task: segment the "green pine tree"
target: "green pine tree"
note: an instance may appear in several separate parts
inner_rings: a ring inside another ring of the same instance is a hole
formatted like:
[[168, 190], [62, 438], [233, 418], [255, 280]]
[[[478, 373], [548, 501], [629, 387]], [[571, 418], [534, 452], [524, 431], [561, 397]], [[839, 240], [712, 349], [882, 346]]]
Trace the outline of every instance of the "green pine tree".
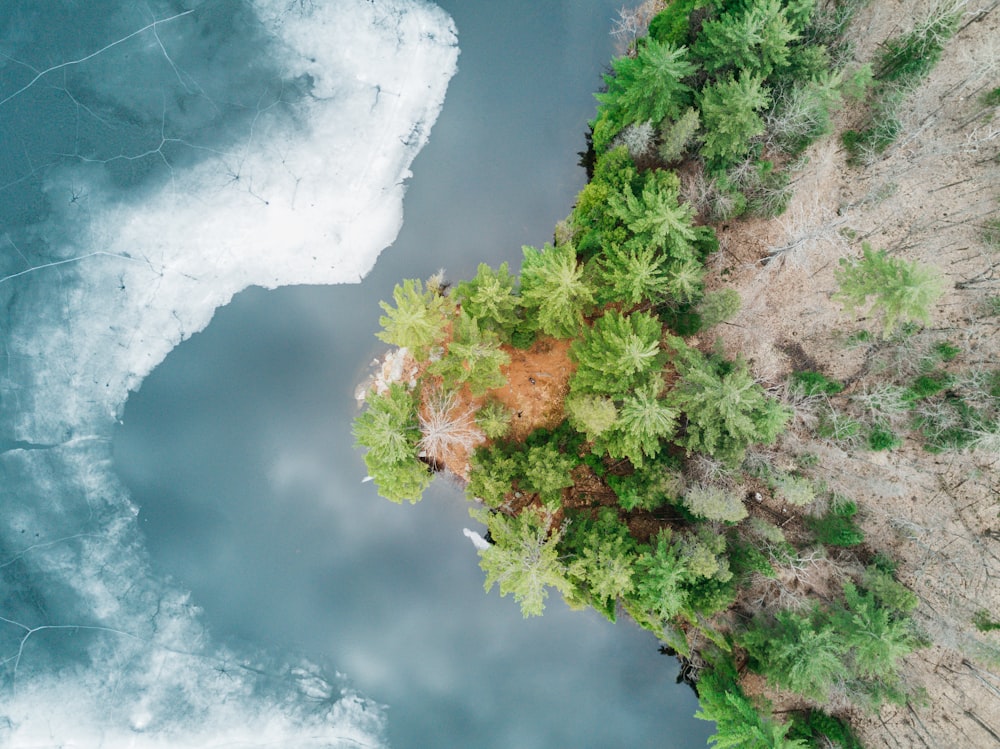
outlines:
[[717, 18], [704, 23], [694, 50], [710, 73], [733, 67], [764, 78], [785, 68], [789, 65], [791, 51], [788, 45], [798, 39], [799, 35], [788, 18], [780, 0], [757, 0], [740, 5]]
[[707, 359], [695, 350], [674, 343], [678, 355], [673, 361], [681, 376], [670, 395], [670, 401], [687, 416], [686, 432], [678, 441], [690, 451], [700, 451], [734, 463], [741, 460], [746, 448], [753, 443], [771, 443], [782, 430], [790, 413], [776, 401], [769, 399], [751, 376], [745, 361], [727, 362]]
[[605, 76], [608, 92], [596, 95], [600, 105], [597, 119], [593, 122], [593, 144], [598, 152], [603, 151], [614, 137], [628, 125], [648, 121], [657, 124], [668, 117], [677, 117], [690, 102], [691, 88], [682, 81], [697, 72], [697, 67], [689, 61], [687, 48], [647, 39], [634, 57], [620, 57], [612, 62], [614, 75]]
[[573, 338], [583, 324], [583, 314], [591, 308], [595, 300], [593, 291], [584, 279], [582, 267], [578, 264], [575, 251], [569, 244], [552, 247], [547, 245], [541, 250], [526, 245], [523, 249], [523, 262], [521, 274], [521, 301], [541, 332], [560, 338]]
[[863, 246], [863, 258], [858, 261], [841, 260], [841, 268], [835, 273], [840, 288], [833, 298], [843, 303], [850, 314], [871, 302], [871, 313], [881, 317], [884, 335], [888, 337], [898, 324], [912, 322], [928, 323], [930, 316], [930, 309], [943, 292], [942, 283], [938, 274], [929, 268], [920, 266], [915, 260], [912, 264], [889, 256], [886, 251], [873, 251], [866, 242]]
[[664, 382], [657, 374], [623, 397], [617, 421], [601, 440], [609, 455], [614, 458], [628, 458], [634, 466], [641, 467], [646, 459], [653, 458], [659, 453], [662, 445], [661, 441], [673, 435], [676, 430], [678, 411], [659, 396]]
[[626, 316], [612, 309], [596, 320], [592, 327], [585, 329], [582, 337], [574, 341], [571, 348], [571, 355], [578, 365], [570, 384], [573, 393], [592, 393], [615, 396], [633, 391], [662, 366], [664, 358], [659, 343], [662, 329], [659, 322], [648, 313], [637, 312]]
[[509, 333], [518, 323], [518, 311], [519, 301], [514, 290], [517, 278], [508, 272], [508, 264], [504, 261], [496, 271], [485, 263], [479, 264], [476, 276], [470, 281], [462, 281], [456, 286], [455, 295], [461, 306], [472, 318], [476, 319], [483, 330], [491, 330], [501, 335], [505, 340], [509, 340]]
[[392, 296], [397, 306], [393, 307], [384, 301], [378, 303], [386, 313], [379, 321], [384, 330], [376, 335], [381, 340], [396, 346], [408, 348], [417, 359], [424, 359], [432, 346], [442, 342], [446, 334], [447, 313], [450, 306], [447, 300], [436, 291], [425, 290], [420, 280], [407, 279], [395, 286]]
[[704, 134], [701, 154], [713, 168], [726, 167], [736, 163], [744, 158], [754, 137], [764, 133], [765, 124], [758, 112], [768, 106], [771, 101], [770, 93], [764, 85], [762, 77], [743, 72], [738, 79], [730, 76], [703, 88], [701, 106]]
[[549, 586], [565, 594], [571, 593], [572, 587], [566, 576], [566, 570], [559, 557], [558, 544], [563, 531], [549, 532], [547, 520], [537, 512], [526, 510], [513, 517], [497, 512], [478, 514], [478, 518], [487, 525], [493, 544], [487, 549], [480, 551], [480, 565], [486, 574], [484, 589], [488, 592], [497, 584], [502, 597], [512, 593], [525, 617], [542, 615]]

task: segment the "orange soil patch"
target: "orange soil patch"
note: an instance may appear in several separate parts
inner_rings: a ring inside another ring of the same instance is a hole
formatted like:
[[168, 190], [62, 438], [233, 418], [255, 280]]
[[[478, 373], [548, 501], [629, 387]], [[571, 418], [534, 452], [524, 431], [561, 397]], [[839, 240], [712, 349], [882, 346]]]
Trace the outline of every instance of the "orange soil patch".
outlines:
[[510, 355], [511, 361], [502, 371], [507, 380], [506, 385], [489, 393], [512, 412], [510, 439], [521, 440], [538, 427], [552, 428], [557, 426], [564, 419], [563, 403], [568, 392], [568, 382], [575, 369], [575, 364], [568, 358], [571, 341], [548, 338], [539, 338], [528, 351], [504, 346], [505, 351]]
[[[568, 381], [576, 367], [569, 358], [570, 341], [550, 338], [539, 338], [528, 351], [504, 345], [503, 349], [510, 357], [510, 363], [501, 369], [507, 381], [504, 386], [487, 392], [484, 397], [473, 397], [467, 386], [463, 387], [455, 397], [449, 413], [460, 424], [468, 423], [471, 428], [475, 428], [473, 418], [474, 411], [491, 399], [496, 399], [511, 412], [511, 429], [507, 437], [521, 441], [535, 429], [541, 427], [554, 428], [564, 419], [563, 403], [568, 391]], [[480, 432], [478, 438], [452, 442], [438, 454], [429, 454], [425, 456], [435, 467], [442, 467], [467, 481], [469, 474], [469, 461], [472, 450], [488, 441]], [[420, 409], [421, 416], [426, 418], [428, 414], [427, 397], [435, 391], [430, 387], [425, 393]]]

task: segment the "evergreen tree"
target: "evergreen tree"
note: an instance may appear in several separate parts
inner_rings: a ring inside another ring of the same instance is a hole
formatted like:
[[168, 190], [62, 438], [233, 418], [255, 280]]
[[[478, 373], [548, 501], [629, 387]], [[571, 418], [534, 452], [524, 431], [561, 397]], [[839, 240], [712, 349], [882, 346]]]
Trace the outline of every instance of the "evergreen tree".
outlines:
[[733, 317], [740, 310], [741, 302], [739, 294], [734, 288], [724, 288], [706, 293], [697, 306], [697, 311], [701, 319], [702, 329], [712, 327]]
[[617, 599], [630, 595], [634, 589], [632, 564], [636, 553], [636, 544], [625, 525], [618, 518], [614, 510], [605, 507], [594, 521], [585, 517], [577, 517], [570, 523], [564, 546], [572, 557], [567, 566], [568, 575], [590, 604], [614, 621]]
[[917, 644], [909, 618], [896, 617], [891, 609], [881, 605], [874, 595], [860, 591], [848, 581], [843, 587], [847, 606], [834, 614], [833, 625], [846, 636], [849, 645], [852, 649], [852, 673], [864, 679], [877, 679], [894, 683], [899, 681], [897, 670], [899, 660], [913, 651]]
[[780, 0], [757, 0], [736, 6], [716, 19], [705, 21], [695, 47], [695, 52], [709, 72], [714, 72], [732, 67], [749, 72], [764, 78], [787, 67], [791, 52], [788, 45], [800, 37], [788, 18]]
[[585, 434], [588, 440], [593, 441], [597, 439], [611, 427], [615, 424], [618, 414], [614, 401], [610, 398], [593, 394], [577, 393], [569, 396], [565, 402], [566, 411], [572, 426], [579, 431]]
[[709, 520], [729, 522], [737, 522], [747, 516], [747, 510], [741, 499], [735, 492], [716, 486], [697, 484], [688, 488], [683, 498], [683, 504], [691, 513]]
[[494, 445], [477, 448], [470, 460], [470, 477], [465, 492], [470, 499], [479, 500], [490, 507], [496, 508], [502, 505], [506, 497], [513, 489], [513, 482], [520, 475], [521, 463], [518, 457], [503, 445]]
[[518, 480], [519, 487], [526, 491], [538, 494], [542, 502], [547, 505], [558, 505], [563, 489], [573, 485], [572, 470], [579, 461], [573, 456], [561, 453], [557, 445], [551, 441], [536, 445], [530, 445], [522, 455], [519, 462], [520, 474]]
[[659, 344], [661, 324], [649, 314], [638, 312], [627, 315], [611, 310], [603, 315], [572, 344], [571, 355], [579, 365], [569, 385], [574, 393], [593, 393], [613, 396], [630, 392], [646, 381], [662, 366], [663, 357]]
[[583, 323], [583, 315], [595, 302], [593, 291], [583, 278], [583, 269], [578, 264], [576, 254], [570, 244], [553, 247], [547, 245], [541, 250], [526, 245], [523, 249], [523, 262], [521, 274], [521, 292], [522, 302], [529, 315], [535, 319], [538, 329], [547, 334], [560, 338], [570, 338], [575, 336]]
[[649, 302], [655, 303], [669, 291], [670, 279], [665, 268], [662, 255], [651, 245], [638, 242], [630, 242], [625, 245], [608, 247], [597, 261], [598, 295], [601, 303], [620, 302], [633, 306]]
[[431, 372], [442, 376], [447, 387], [459, 386], [467, 382], [473, 395], [479, 398], [489, 390], [501, 387], [506, 381], [500, 368], [509, 363], [510, 357], [501, 347], [500, 339], [493, 331], [480, 329], [479, 321], [462, 308], [452, 327], [452, 337], [448, 343], [445, 355], [430, 367]]
[[703, 277], [705, 272], [703, 264], [694, 258], [671, 264], [668, 269], [668, 290], [671, 296], [680, 303], [685, 304], [692, 302], [701, 294]]
[[369, 474], [375, 481], [381, 496], [395, 502], [418, 501], [433, 477], [427, 466], [417, 459], [418, 444], [421, 437], [414, 394], [398, 383], [393, 383], [383, 395], [368, 395], [365, 411], [355, 419], [352, 430], [358, 445], [368, 448], [364, 458]]
[[779, 611], [772, 625], [758, 625], [742, 636], [741, 643], [747, 650], [753, 666], [777, 685], [814, 700], [825, 701], [834, 684], [847, 678], [848, 672], [845, 662], [848, 647], [841, 634], [831, 627], [825, 626], [820, 613], [814, 610], [812, 617], [787, 610]]
[[663, 387], [663, 380], [657, 375], [653, 375], [647, 382], [640, 385], [623, 398], [617, 421], [601, 440], [610, 456], [616, 458], [628, 458], [634, 466], [641, 467], [646, 459], [655, 457], [660, 451], [662, 439], [672, 436], [675, 432], [678, 412], [658, 396]]
[[489, 399], [476, 413], [475, 420], [477, 425], [489, 439], [498, 439], [506, 436], [510, 429], [511, 413], [502, 403], [494, 399]]
[[639, 241], [664, 248], [670, 258], [681, 261], [694, 257], [691, 245], [695, 238], [695, 232], [692, 225], [693, 211], [689, 204], [679, 202], [679, 179], [675, 173], [656, 169], [647, 178], [638, 198], [628, 186], [622, 193], [612, 196], [610, 204], [611, 211], [636, 235]]
[[741, 160], [749, 149], [752, 139], [765, 131], [764, 121], [758, 112], [769, 105], [771, 98], [762, 77], [744, 73], [737, 79], [730, 76], [704, 88], [702, 92], [701, 110], [705, 134], [701, 154], [710, 165], [716, 168], [729, 166]]
[[696, 136], [701, 126], [700, 114], [696, 108], [690, 107], [674, 121], [665, 123], [660, 129], [660, 145], [658, 149], [658, 155], [665, 165], [670, 165], [679, 161], [683, 158], [689, 147], [695, 142]]
[[657, 124], [667, 117], [676, 117], [690, 101], [691, 88], [681, 81], [696, 73], [697, 67], [688, 60], [688, 49], [647, 39], [635, 56], [617, 58], [612, 64], [614, 75], [605, 76], [608, 92], [595, 95], [600, 104], [598, 117], [593, 124], [593, 145], [598, 152], [603, 151], [617, 133], [630, 124], [648, 121]]
[[392, 383], [384, 394], [378, 395], [371, 392], [366, 398], [366, 409], [353, 422], [353, 433], [358, 445], [368, 449], [368, 454], [379, 463], [398, 463], [415, 456], [417, 444], [421, 436], [417, 416], [416, 402], [413, 393], [400, 384]]
[[635, 592], [626, 597], [625, 606], [629, 613], [640, 625], [657, 633], [663, 630], [671, 619], [686, 608], [686, 592], [683, 586], [688, 577], [684, 557], [669, 528], [663, 528], [634, 563]]
[[942, 284], [939, 276], [929, 268], [921, 267], [916, 261], [909, 263], [889, 256], [884, 250], [875, 252], [866, 242], [863, 246], [863, 258], [859, 261], [841, 260], [841, 267], [835, 274], [840, 287], [834, 299], [842, 302], [850, 313], [863, 306], [872, 298], [871, 312], [882, 317], [884, 335], [888, 337], [899, 323], [915, 322], [928, 323], [930, 316], [930, 306], [942, 295]]
[[716, 733], [709, 738], [709, 743], [716, 749], [807, 749], [808, 743], [800, 739], [790, 739], [787, 735], [792, 725], [779, 723], [771, 717], [763, 715], [742, 690], [731, 667], [703, 669], [698, 682], [698, 690], [700, 709], [694, 717], [716, 722]]
[[558, 544], [562, 534], [562, 529], [549, 533], [547, 521], [537, 512], [526, 510], [513, 517], [498, 512], [478, 514], [478, 518], [486, 524], [493, 543], [488, 549], [480, 551], [480, 565], [486, 574], [484, 588], [488, 592], [497, 584], [502, 597], [511, 593], [519, 604], [524, 617], [542, 615], [549, 586], [566, 595], [573, 589], [566, 577], [565, 567], [559, 558]]
[[509, 273], [508, 264], [504, 261], [496, 271], [485, 263], [480, 263], [475, 277], [470, 281], [462, 281], [456, 286], [455, 295], [461, 306], [472, 318], [476, 319], [483, 330], [491, 330], [501, 335], [504, 340], [509, 340], [509, 333], [518, 323], [518, 307], [519, 301], [514, 291], [517, 278]]
[[678, 354], [673, 363], [680, 373], [680, 378], [669, 398], [687, 417], [687, 431], [678, 441], [690, 451], [700, 451], [734, 463], [741, 460], [746, 447], [754, 443], [771, 443], [782, 430], [789, 415], [788, 411], [777, 402], [768, 398], [752, 378], [744, 361], [729, 362], [706, 359], [700, 353], [681, 344], [674, 344]]
[[397, 306], [393, 307], [384, 301], [378, 303], [387, 314], [379, 318], [383, 330], [376, 335], [379, 339], [396, 346], [408, 348], [417, 359], [425, 359], [431, 347], [442, 342], [446, 334], [448, 303], [444, 297], [432, 290], [424, 290], [423, 284], [418, 280], [408, 279], [395, 286], [392, 296]]

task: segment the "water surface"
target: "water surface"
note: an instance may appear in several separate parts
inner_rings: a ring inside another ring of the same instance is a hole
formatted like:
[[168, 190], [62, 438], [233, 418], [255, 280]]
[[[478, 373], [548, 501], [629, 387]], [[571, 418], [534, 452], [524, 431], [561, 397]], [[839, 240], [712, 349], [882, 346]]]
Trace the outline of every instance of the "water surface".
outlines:
[[555, 222], [567, 214], [585, 176], [576, 163], [602, 67], [612, 51], [607, 31], [619, 2], [455, 2], [441, 3], [456, 20], [463, 55], [430, 142], [415, 162], [401, 235], [361, 285], [244, 292], [201, 333], [176, 349], [130, 400], [116, 442], [116, 464], [141, 507], [140, 521], [155, 560], [191, 591], [215, 633], [277, 649], [292, 649], [341, 670], [364, 694], [388, 706], [388, 738], [395, 747], [704, 746], [711, 726], [690, 718], [697, 706], [690, 690], [675, 685], [676, 663], [656, 652], [656, 640], [625, 621], [613, 626], [592, 612], [571, 612], [555, 597], [542, 618], [523, 621], [515, 601], [484, 593], [474, 550], [460, 530], [471, 523], [459, 487], [440, 479], [417, 506], [396, 506], [376, 496], [350, 438], [354, 388], [381, 347], [374, 337], [381, 300], [402, 277], [425, 277], [444, 266], [452, 277], [469, 277], [479, 261], [519, 263], [521, 245], [548, 242]]

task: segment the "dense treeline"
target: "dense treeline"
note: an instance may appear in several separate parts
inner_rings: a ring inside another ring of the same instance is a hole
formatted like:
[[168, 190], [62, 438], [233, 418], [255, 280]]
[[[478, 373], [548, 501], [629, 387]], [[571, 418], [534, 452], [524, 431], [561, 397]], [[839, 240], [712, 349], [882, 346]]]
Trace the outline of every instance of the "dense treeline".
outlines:
[[[843, 33], [861, 0], [826, 3], [820, 11], [812, 0], [675, 0], [657, 14], [626, 56], [614, 60], [590, 128], [589, 181], [549, 246], [524, 248], [520, 274], [481, 264], [475, 277], [448, 288], [439, 280], [402, 282], [384, 308], [382, 340], [409, 352], [416, 374], [412, 386], [396, 383], [370, 393], [354, 432], [382, 496], [415, 502], [442, 464], [461, 474], [491, 543], [480, 554], [487, 585], [515, 597], [525, 616], [541, 614], [550, 588], [574, 606], [590, 606], [613, 620], [623, 612], [697, 665], [702, 717], [717, 722], [716, 747], [857, 746], [846, 725], [821, 711], [834, 694], [864, 708], [909, 698], [897, 671], [899, 659], [922, 644], [909, 616], [919, 602], [894, 578], [891, 560], [854, 553], [864, 541], [851, 499], [832, 494], [796, 467], [761, 465], [747, 451], [778, 439], [792, 412], [755, 381], [747, 363], [692, 344], [690, 336], [722, 323], [739, 310], [740, 296], [730, 288], [704, 293], [704, 262], [718, 248], [711, 222], [751, 213], [770, 215], [784, 210], [790, 160], [831, 129], [831, 114], [846, 96], [870, 108], [892, 75], [925, 75], [926, 71], [905, 72], [913, 40], [891, 43], [875, 67], [853, 64]], [[930, 273], [866, 248], [862, 259], [841, 268], [839, 300], [851, 309], [870, 306], [887, 336], [925, 320], [940, 285]], [[501, 397], [513, 359], [546, 355], [566, 345], [569, 376], [545, 422], [528, 433], [518, 429], [521, 413]], [[821, 599], [778, 595], [778, 603], [753, 598], [772, 579], [781, 593], [831, 553], [842, 561]], [[749, 668], [812, 707], [783, 721], [773, 716], [764, 702], [744, 693], [739, 677]], [[834, 398], [844, 387], [814, 372], [799, 372], [787, 386], [801, 400]], [[762, 490], [794, 508], [816, 508], [806, 516], [773, 517], [760, 503]], [[914, 382], [910, 404], [932, 397], [946, 386], [942, 380]]]

